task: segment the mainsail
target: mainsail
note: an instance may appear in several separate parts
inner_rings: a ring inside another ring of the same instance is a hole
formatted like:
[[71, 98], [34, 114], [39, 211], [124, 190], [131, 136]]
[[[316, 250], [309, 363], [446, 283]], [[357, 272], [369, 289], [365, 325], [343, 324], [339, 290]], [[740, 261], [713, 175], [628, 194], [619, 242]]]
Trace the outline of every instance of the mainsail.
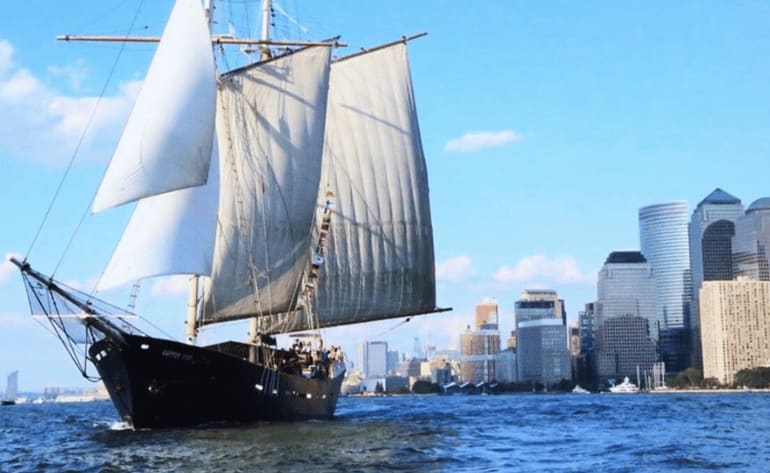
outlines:
[[314, 215], [321, 171], [330, 59], [330, 47], [311, 47], [223, 75], [219, 88], [217, 120], [221, 165], [220, 207], [212, 275], [204, 288], [203, 324], [285, 312], [295, 304], [302, 275], [308, 265]]
[[319, 190], [319, 198], [322, 203], [328, 191], [336, 197], [328, 248], [316, 291], [315, 309], [317, 320], [300, 313], [288, 322], [282, 317], [271, 317], [263, 322], [265, 332], [281, 332], [370, 321], [436, 311], [433, 240], [426, 166], [418, 124], [405, 42], [399, 43], [339, 60], [332, 63], [324, 153], [324, 172]]
[[216, 98], [216, 72], [207, 20], [198, 0], [177, 0], [145, 79], [144, 83], [93, 203], [93, 212], [169, 191], [204, 184], [207, 180], [214, 130], [214, 114]]

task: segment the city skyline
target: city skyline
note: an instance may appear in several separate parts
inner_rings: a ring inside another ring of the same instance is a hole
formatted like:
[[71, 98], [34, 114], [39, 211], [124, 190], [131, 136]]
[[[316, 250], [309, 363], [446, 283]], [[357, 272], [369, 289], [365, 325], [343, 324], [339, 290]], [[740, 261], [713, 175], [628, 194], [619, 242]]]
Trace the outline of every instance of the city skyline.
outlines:
[[[770, 163], [767, 139], [770, 73], [760, 60], [770, 48], [770, 35], [766, 28], [770, 13], [765, 6], [652, 2], [641, 5], [618, 5], [608, 1], [589, 5], [480, 2], [472, 8], [479, 21], [467, 21], [468, 8], [462, 3], [400, 1], [356, 6], [334, 1], [323, 4], [297, 2], [286, 9], [303, 29], [301, 36], [318, 40], [345, 31], [350, 52], [425, 30], [430, 35], [409, 44], [416, 102], [430, 178], [439, 306], [454, 307], [453, 312], [326, 331], [328, 341], [352, 355], [361, 339], [382, 339], [399, 352], [411, 352], [414, 337], [438, 346], [457, 345], [457, 334], [473, 320], [474, 305], [491, 296], [498, 300], [500, 333], [513, 329], [514, 303], [523, 289], [555, 289], [565, 301], [568, 320], [573, 323], [585, 303], [595, 301], [598, 270], [609, 251], [638, 248], [637, 211], [644, 206], [681, 200], [688, 201], [688, 210], [719, 186], [747, 204], [770, 194], [764, 175]], [[3, 195], [0, 211], [6, 217], [0, 244], [1, 254], [25, 257], [86, 122], [94, 122], [60, 198], [29, 256], [32, 264], [86, 291], [103, 269], [131, 208], [88, 217], [64, 259], [59, 259], [98, 182], [153, 49], [151, 45], [67, 44], [53, 40], [57, 34], [125, 34], [138, 2], [80, 1], [44, 6], [37, 15], [29, 15], [30, 5], [9, 4], [0, 25], [0, 101], [6, 113], [0, 119], [0, 158], [7, 169], [0, 178]], [[84, 383], [55, 338], [30, 318], [18, 271], [4, 263], [0, 275], [1, 373], [19, 369], [21, 379], [31, 387], [80, 385]], [[143, 282], [136, 308], [176, 339], [182, 337], [185, 299], [176, 279]], [[132, 33], [153, 34], [163, 24], [173, 2], [165, 1], [143, 6]], [[118, 52], [123, 56], [110, 84], [104, 86]], [[100, 111], [90, 119], [91, 108], [104, 89]], [[246, 336], [247, 327], [230, 327], [238, 339]], [[361, 18], [374, 15], [380, 20], [375, 27]], [[276, 23], [290, 24], [279, 12]], [[126, 306], [128, 297], [114, 301]]]

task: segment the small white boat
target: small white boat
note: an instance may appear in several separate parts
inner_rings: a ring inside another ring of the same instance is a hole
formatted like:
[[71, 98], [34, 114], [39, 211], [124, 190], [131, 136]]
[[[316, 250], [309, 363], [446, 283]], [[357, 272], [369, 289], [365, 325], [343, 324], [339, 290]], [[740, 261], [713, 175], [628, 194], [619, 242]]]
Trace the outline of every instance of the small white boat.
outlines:
[[590, 394], [590, 391], [584, 388], [579, 385], [577, 385], [573, 388], [572, 393], [583, 394]]
[[638, 393], [640, 388], [636, 385], [630, 382], [629, 378], [625, 377], [622, 383], [617, 385], [613, 385], [609, 388], [609, 392], [614, 393]]

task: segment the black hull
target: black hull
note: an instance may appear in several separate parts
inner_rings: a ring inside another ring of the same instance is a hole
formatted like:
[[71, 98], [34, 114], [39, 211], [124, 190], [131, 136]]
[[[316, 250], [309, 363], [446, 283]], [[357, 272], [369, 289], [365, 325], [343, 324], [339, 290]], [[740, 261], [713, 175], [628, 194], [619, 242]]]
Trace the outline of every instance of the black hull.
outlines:
[[215, 349], [184, 344], [172, 341], [123, 333], [121, 341], [108, 337], [91, 345], [89, 353], [121, 418], [136, 429], [184, 427], [218, 423], [246, 423], [265, 420], [288, 420], [327, 419], [334, 415], [343, 376], [339, 372], [332, 378], [309, 378], [302, 375], [279, 371]]
[[0, 405], [7, 406], [16, 404], [16, 402], [12, 400], [2, 400], [1, 402], [0, 400]]

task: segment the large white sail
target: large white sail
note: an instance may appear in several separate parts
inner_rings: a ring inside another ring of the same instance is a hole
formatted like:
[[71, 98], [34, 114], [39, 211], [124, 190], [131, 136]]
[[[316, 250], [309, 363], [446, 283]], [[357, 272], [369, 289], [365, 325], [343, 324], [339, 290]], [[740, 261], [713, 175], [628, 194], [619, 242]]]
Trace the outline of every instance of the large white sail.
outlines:
[[320, 178], [329, 74], [330, 50], [326, 46], [307, 49], [230, 73], [222, 78], [219, 90], [217, 119], [222, 179], [218, 229], [211, 282], [204, 289], [203, 323], [237, 319], [259, 314], [279, 313], [288, 310], [296, 300], [301, 278], [308, 262], [312, 227]]
[[[318, 326], [322, 327], [376, 320], [436, 311], [433, 240], [426, 166], [419, 129], [405, 43], [391, 45], [332, 63], [324, 156], [324, 169], [318, 198], [322, 203], [328, 190], [336, 196], [328, 247], [317, 285], [315, 305]], [[312, 328], [312, 322], [302, 313], [293, 318], [273, 317], [264, 322], [265, 331], [279, 332]]]
[[144, 83], [96, 196], [92, 208], [94, 212], [149, 196], [206, 183], [213, 137], [216, 94], [216, 73], [208, 24], [199, 0], [177, 0], [147, 74]]
[[126, 228], [98, 285], [99, 290], [109, 289], [147, 277], [178, 274], [210, 275], [216, 230], [219, 190], [219, 167], [218, 150], [215, 145], [212, 149], [211, 168], [206, 185], [174, 191], [146, 198], [139, 201]]

